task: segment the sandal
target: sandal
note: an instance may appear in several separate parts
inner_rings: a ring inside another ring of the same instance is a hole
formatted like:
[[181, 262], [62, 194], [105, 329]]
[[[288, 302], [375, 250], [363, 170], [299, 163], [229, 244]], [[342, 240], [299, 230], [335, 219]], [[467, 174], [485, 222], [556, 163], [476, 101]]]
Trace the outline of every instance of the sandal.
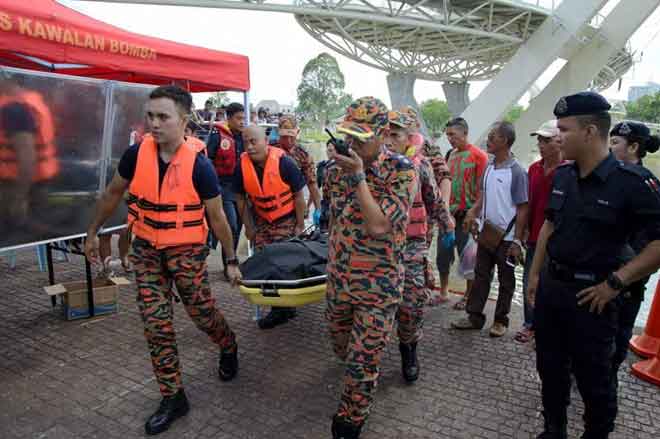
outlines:
[[520, 343], [527, 343], [534, 339], [534, 331], [527, 328], [524, 328], [519, 331], [515, 334], [514, 340]]
[[442, 305], [449, 301], [449, 299], [448, 294], [443, 295], [439, 289], [433, 288], [435, 289], [431, 289], [430, 294], [431, 292], [431, 297], [429, 303], [430, 306], [434, 307]]
[[453, 310], [455, 310], [460, 311], [465, 310], [467, 301], [468, 300], [464, 297], [457, 302], [452, 306]]

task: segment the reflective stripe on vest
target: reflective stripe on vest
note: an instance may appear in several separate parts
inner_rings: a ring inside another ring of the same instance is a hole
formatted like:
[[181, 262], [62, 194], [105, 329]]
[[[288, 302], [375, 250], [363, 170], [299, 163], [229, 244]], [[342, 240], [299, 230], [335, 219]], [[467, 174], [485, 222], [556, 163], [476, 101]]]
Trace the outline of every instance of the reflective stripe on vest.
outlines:
[[[415, 197], [409, 212], [409, 223], [407, 229], [407, 238], [425, 238], [428, 230], [427, 211], [422, 196], [422, 191], [421, 182], [420, 180]], [[421, 160], [420, 155], [416, 154], [411, 156], [410, 158], [416, 169], [419, 169]]]
[[[28, 91], [24, 91], [14, 95], [0, 97], [0, 111], [11, 104], [19, 104], [29, 108], [31, 114], [34, 118], [37, 125], [35, 140], [36, 161], [34, 165], [32, 181], [37, 182], [51, 179], [59, 173], [59, 162], [56, 156], [56, 150], [54, 140], [54, 125], [51, 113], [40, 94]], [[19, 166], [15, 152], [9, 143], [9, 139], [6, 133], [0, 130], [0, 180], [16, 180], [19, 176]]]
[[203, 203], [194, 187], [192, 176], [197, 153], [189, 142], [181, 144], [170, 163], [159, 189], [158, 148], [152, 136], [146, 134], [139, 148], [134, 176], [129, 186], [129, 194], [126, 201], [128, 208], [128, 223], [135, 235], [150, 242], [157, 249], [174, 246], [190, 244], [203, 244], [207, 241], [208, 229], [204, 215], [205, 211]]
[[259, 180], [255, 167], [247, 153], [241, 154], [241, 168], [243, 179], [244, 189], [250, 198], [257, 214], [262, 218], [272, 223], [278, 219], [294, 212], [294, 196], [289, 185], [282, 180], [279, 170], [281, 158], [286, 155], [284, 151], [278, 148], [268, 147], [268, 154], [263, 175], [263, 185]]

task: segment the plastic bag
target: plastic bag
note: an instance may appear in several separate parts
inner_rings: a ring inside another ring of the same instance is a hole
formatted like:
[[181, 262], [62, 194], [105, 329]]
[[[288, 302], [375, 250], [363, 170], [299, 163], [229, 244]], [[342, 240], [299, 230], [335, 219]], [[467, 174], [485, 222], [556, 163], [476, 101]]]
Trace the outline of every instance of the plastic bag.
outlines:
[[457, 271], [458, 275], [467, 280], [474, 280], [474, 270], [476, 265], [477, 251], [478, 244], [473, 238], [471, 234], [466, 245], [460, 255], [459, 263], [457, 267]]

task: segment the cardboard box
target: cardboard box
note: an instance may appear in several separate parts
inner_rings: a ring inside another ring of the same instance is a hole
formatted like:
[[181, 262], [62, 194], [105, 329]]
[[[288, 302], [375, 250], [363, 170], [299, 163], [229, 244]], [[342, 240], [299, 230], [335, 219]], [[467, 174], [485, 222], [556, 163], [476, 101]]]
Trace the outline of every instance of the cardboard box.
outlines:
[[[63, 294], [63, 305], [64, 315], [67, 320], [73, 320], [89, 317], [89, 307], [87, 297], [87, 285], [85, 281], [77, 281], [73, 282], [63, 283], [44, 287], [44, 291], [50, 296]], [[93, 280], [94, 309], [95, 316], [117, 312], [118, 308], [118, 303], [119, 285], [127, 285], [131, 282], [122, 277], [112, 277], [107, 279], [101, 278]]]

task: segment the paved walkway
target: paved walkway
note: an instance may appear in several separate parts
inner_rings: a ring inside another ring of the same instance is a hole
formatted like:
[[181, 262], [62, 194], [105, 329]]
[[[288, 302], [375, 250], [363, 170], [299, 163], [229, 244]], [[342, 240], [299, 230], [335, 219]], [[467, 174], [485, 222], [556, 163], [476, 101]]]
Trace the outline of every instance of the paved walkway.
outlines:
[[[0, 438], [142, 438], [144, 420], [156, 409], [159, 399], [135, 303], [135, 291], [130, 287], [122, 288], [120, 313], [87, 321], [63, 322], [59, 305], [53, 310], [41, 287], [47, 283], [47, 275], [38, 271], [33, 250], [18, 253], [18, 269], [12, 271], [3, 257], [0, 261]], [[190, 413], [161, 438], [267, 439], [329, 439], [330, 418], [336, 408], [343, 369], [334, 358], [327, 337], [322, 304], [304, 308], [293, 322], [268, 332], [257, 330], [250, 308], [240, 295], [220, 280], [219, 271], [214, 267], [211, 274], [214, 292], [239, 338], [240, 374], [233, 383], [221, 383], [217, 378], [217, 352], [204, 335], [195, 329], [181, 306], [177, 304], [175, 322], [184, 372], [184, 382], [192, 407]], [[533, 438], [541, 426], [539, 387], [532, 348], [513, 342], [513, 331], [500, 340], [491, 340], [486, 333], [457, 333], [448, 329], [448, 320], [458, 314], [445, 308], [430, 309], [425, 338], [419, 347], [423, 375], [414, 386], [405, 385], [400, 376], [398, 348], [393, 342], [383, 361], [382, 377], [371, 419], [363, 435], [364, 439], [469, 438]], [[660, 435], [660, 389], [631, 377], [627, 363], [621, 372], [620, 413], [614, 438], [657, 439]], [[83, 279], [82, 258], [73, 256], [71, 263], [56, 262], [57, 281]], [[582, 406], [575, 394], [570, 413], [571, 438], [580, 436]], [[516, 305], [513, 328], [519, 325], [520, 308]]]

